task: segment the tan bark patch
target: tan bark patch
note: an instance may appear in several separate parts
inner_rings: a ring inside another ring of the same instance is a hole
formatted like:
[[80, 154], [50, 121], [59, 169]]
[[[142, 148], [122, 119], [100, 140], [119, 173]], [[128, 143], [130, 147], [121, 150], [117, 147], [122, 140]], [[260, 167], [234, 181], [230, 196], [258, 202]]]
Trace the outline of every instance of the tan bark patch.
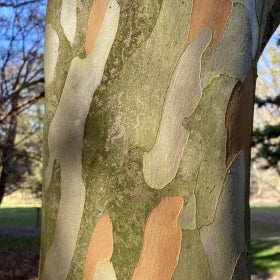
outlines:
[[216, 44], [221, 34], [225, 27], [227, 21], [232, 11], [232, 0], [222, 0], [218, 1], [212, 0], [194, 0], [193, 3], [191, 22], [189, 34], [188, 38], [188, 42], [191, 43], [198, 33], [202, 26], [207, 25], [212, 29], [212, 40], [209, 47], [213, 48]]
[[85, 46], [85, 50], [87, 54], [89, 54], [94, 45], [99, 31], [103, 22], [105, 15], [109, 2], [109, 0], [94, 0], [92, 8], [89, 16], [86, 33]]
[[226, 165], [227, 170], [230, 167], [232, 162], [237, 154], [242, 150], [244, 150], [244, 155], [245, 165], [247, 169], [249, 166], [249, 157], [251, 137], [252, 124], [253, 116], [253, 109], [255, 86], [255, 76], [252, 68], [243, 82], [238, 82], [234, 88], [229, 101], [226, 114], [226, 118], [227, 140]]
[[103, 214], [99, 219], [92, 233], [88, 248], [85, 265], [83, 280], [92, 280], [95, 271], [98, 265], [107, 261], [111, 258], [113, 251], [113, 230], [112, 223], [108, 214]]
[[142, 280], [146, 279], [161, 280], [170, 280], [177, 265], [181, 246], [182, 235], [181, 231], [177, 226], [177, 219], [180, 211], [183, 205], [183, 199], [180, 195], [175, 197], [167, 197], [161, 200], [158, 206], [154, 208], [148, 218], [145, 228], [143, 246], [139, 260], [131, 280]]

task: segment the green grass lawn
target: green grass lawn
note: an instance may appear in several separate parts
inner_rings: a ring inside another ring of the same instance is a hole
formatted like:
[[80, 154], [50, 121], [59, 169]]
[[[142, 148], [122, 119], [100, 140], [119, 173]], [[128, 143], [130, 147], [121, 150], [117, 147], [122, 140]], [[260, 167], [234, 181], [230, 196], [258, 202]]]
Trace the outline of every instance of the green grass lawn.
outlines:
[[[40, 224], [40, 207], [12, 207], [9, 205], [11, 207], [0, 206], [0, 231], [2, 226], [16, 226], [20, 227], [27, 226], [37, 228]], [[19, 249], [23, 249], [33, 247], [38, 247], [40, 243], [40, 236], [26, 236], [12, 237], [6, 236], [4, 237], [0, 237], [0, 248], [9, 249], [7, 248]]]
[[252, 205], [251, 210], [251, 243], [252, 263], [252, 267], [257, 270], [268, 272], [280, 272], [280, 206], [270, 206]]
[[28, 249], [36, 247], [38, 248], [40, 245], [40, 236], [33, 236], [31, 237], [19, 237], [15, 238], [10, 237], [0, 238], [0, 249], [16, 249], [21, 250]]
[[22, 225], [31, 226], [36, 226], [39, 224], [40, 220], [40, 208], [34, 207], [13, 207], [15, 208], [8, 207], [10, 208], [1, 207], [0, 210], [0, 225], [11, 225], [24, 226]]

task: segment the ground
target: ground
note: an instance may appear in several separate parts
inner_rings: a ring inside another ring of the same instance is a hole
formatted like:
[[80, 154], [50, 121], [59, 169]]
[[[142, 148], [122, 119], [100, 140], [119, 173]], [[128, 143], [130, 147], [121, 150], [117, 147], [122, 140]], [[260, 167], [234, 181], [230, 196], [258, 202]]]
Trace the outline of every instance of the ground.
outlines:
[[[33, 280], [37, 279], [39, 259], [39, 243], [37, 242], [40, 234], [40, 230], [38, 226], [20, 226], [6, 225], [4, 226], [0, 225], [0, 280], [9, 280], [16, 279], [29, 280]], [[15, 242], [16, 238], [19, 242]]]
[[21, 279], [24, 280], [37, 280], [38, 265], [39, 255], [39, 248], [30, 248], [25, 250], [11, 249], [0, 249], [0, 261], [1, 265], [0, 274], [0, 279], [3, 280]]
[[[40, 230], [38, 217], [40, 204], [22, 204], [21, 209], [17, 203], [10, 199], [0, 207], [0, 280], [10, 280], [14, 279], [33, 280], [37, 280], [39, 257], [39, 242]], [[253, 254], [255, 255], [254, 265], [257, 269], [252, 270], [252, 280], [280, 280], [280, 244], [280, 215], [280, 209], [279, 196], [273, 194], [270, 198], [267, 194], [262, 198], [262, 193], [258, 194], [254, 192], [251, 197], [253, 206], [251, 223], [252, 229]], [[275, 270], [270, 273], [266, 272], [261, 272], [260, 268], [265, 271], [269, 271], [272, 266], [272, 261], [276, 259], [274, 264], [277, 272]], [[265, 201], [265, 207], [259, 203]], [[268, 254], [264, 251], [270, 250]]]

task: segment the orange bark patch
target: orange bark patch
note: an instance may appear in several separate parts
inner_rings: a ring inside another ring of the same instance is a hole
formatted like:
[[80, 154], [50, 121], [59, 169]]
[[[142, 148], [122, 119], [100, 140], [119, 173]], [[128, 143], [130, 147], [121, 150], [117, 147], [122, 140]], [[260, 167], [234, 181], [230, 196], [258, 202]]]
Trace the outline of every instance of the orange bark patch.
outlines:
[[192, 14], [191, 21], [190, 29], [188, 37], [188, 42], [191, 43], [198, 33], [199, 31], [204, 25], [208, 25], [212, 30], [212, 39], [210, 45], [211, 49], [215, 46], [221, 34], [232, 11], [232, 0], [222, 0], [218, 1], [212, 0], [193, 0]]
[[134, 271], [132, 278], [132, 280], [142, 280], [146, 279], [159, 280], [170, 280], [178, 262], [181, 245], [182, 235], [181, 231], [177, 226], [177, 219], [180, 211], [183, 205], [183, 198], [179, 196], [175, 197], [167, 197], [161, 200], [158, 206], [154, 208], [148, 218], [145, 228], [143, 246], [139, 261]]
[[88, 248], [85, 265], [83, 279], [86, 280], [92, 280], [96, 268], [98, 264], [103, 263], [107, 261], [111, 258], [113, 251], [113, 230], [112, 223], [108, 214], [103, 214], [99, 219], [92, 233]]
[[94, 45], [97, 38], [97, 36], [103, 22], [109, 2], [109, 0], [94, 0], [92, 8], [89, 16], [86, 33], [85, 44], [85, 51], [88, 55], [89, 54]]
[[242, 150], [244, 151], [245, 165], [248, 170], [249, 166], [249, 156], [251, 139], [251, 135], [253, 116], [254, 93], [255, 91], [255, 77], [253, 69], [251, 69], [248, 74], [244, 82], [238, 82], [235, 86], [231, 95], [228, 105], [226, 115], [225, 123], [227, 131], [227, 140], [226, 163], [226, 169], [230, 168], [230, 166], [236, 155]]

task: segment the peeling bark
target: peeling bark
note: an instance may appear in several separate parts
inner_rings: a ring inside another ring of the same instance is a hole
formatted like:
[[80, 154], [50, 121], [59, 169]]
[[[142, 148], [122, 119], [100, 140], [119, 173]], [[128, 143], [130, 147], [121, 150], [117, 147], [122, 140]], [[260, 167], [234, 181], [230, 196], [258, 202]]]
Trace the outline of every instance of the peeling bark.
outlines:
[[[119, 7], [116, 1], [111, 1], [113, 6], [107, 13], [99, 35], [99, 43], [86, 58], [82, 60], [78, 57], [74, 58], [71, 63], [63, 92], [54, 117], [51, 122], [48, 134], [49, 160], [45, 172], [45, 188], [48, 189], [53, 171], [54, 161], [56, 160], [60, 166], [61, 170], [61, 196], [53, 242], [47, 253], [41, 276], [42, 279], [54, 278], [66, 279], [70, 264], [73, 256], [79, 229], [85, 200], [85, 188], [82, 177], [82, 155], [84, 126], [94, 91], [101, 81], [106, 61], [116, 33], [119, 16]], [[88, 69], [94, 69], [94, 75], [88, 80], [87, 73]], [[65, 12], [62, 7], [62, 12]]]
[[246, 78], [243, 82], [238, 82], [232, 92], [228, 105], [226, 115], [227, 141], [227, 151], [226, 168], [229, 169], [234, 159], [238, 153], [242, 150], [244, 151], [244, 158], [245, 162], [246, 170], [249, 170], [250, 153], [251, 143], [251, 135], [253, 119], [253, 107], [254, 103], [255, 83], [256, 77], [253, 69], [251, 69]]
[[113, 229], [112, 224], [110, 218], [108, 214], [103, 214], [98, 221], [96, 226], [94, 229], [90, 240], [85, 263], [84, 274], [83, 279], [85, 280], [98, 279], [102, 277], [97, 275], [102, 274], [110, 279], [114, 276], [108, 276], [111, 274], [115, 275], [114, 270], [112, 266], [109, 261], [112, 255], [113, 251]]
[[75, 37], [77, 21], [76, 8], [77, 10], [77, 0], [72, 0], [71, 2], [66, 0], [62, 0], [61, 13], [60, 22], [65, 35], [69, 41], [70, 45], [73, 45]]
[[214, 1], [149, 0], [123, 1], [112, 0], [74, 1], [71, 6], [66, 0], [49, 2], [47, 17], [45, 61], [49, 62], [46, 66], [46, 112], [44, 136], [44, 183], [42, 245], [40, 278], [65, 280], [88, 279], [100, 280], [153, 279], [163, 280], [204, 279], [248, 279], [248, 233], [245, 215], [250, 138], [254, 84], [255, 80], [254, 69], [262, 41], [267, 3], [250, 0], [223, 0], [218, 4]]
[[95, 43], [98, 34], [104, 19], [105, 14], [109, 3], [109, 0], [101, 1], [94, 1], [90, 14], [88, 21], [86, 35], [85, 46], [85, 50], [87, 54], [89, 54]]
[[232, 0], [223, 0], [218, 3], [213, 0], [194, 0], [193, 2], [191, 22], [190, 30], [188, 38], [188, 42], [191, 43], [197, 35], [200, 30], [204, 25], [208, 25], [212, 31], [213, 35], [212, 34], [212, 39], [210, 45], [212, 48], [216, 45], [218, 41], [220, 36], [224, 29], [227, 21], [232, 11]]
[[179, 254], [181, 246], [182, 235], [181, 231], [177, 226], [177, 219], [183, 203], [183, 197], [168, 197], [163, 199], [157, 207], [153, 209], [145, 226], [143, 245], [139, 261], [132, 276], [132, 280], [152, 279], [157, 280], [170, 280], [178, 262]]
[[[150, 187], [157, 189], [161, 189], [173, 180], [177, 173], [184, 149], [190, 134], [182, 127], [183, 118], [189, 118], [196, 109], [202, 94], [201, 83], [200, 85], [201, 58], [211, 39], [211, 30], [208, 28], [204, 28], [197, 37], [192, 44], [190, 44], [180, 58], [171, 79], [170, 85], [166, 95], [162, 116], [156, 141], [150, 152], [144, 154], [143, 163], [143, 171], [145, 180]], [[192, 68], [191, 72], [188, 71]]]

